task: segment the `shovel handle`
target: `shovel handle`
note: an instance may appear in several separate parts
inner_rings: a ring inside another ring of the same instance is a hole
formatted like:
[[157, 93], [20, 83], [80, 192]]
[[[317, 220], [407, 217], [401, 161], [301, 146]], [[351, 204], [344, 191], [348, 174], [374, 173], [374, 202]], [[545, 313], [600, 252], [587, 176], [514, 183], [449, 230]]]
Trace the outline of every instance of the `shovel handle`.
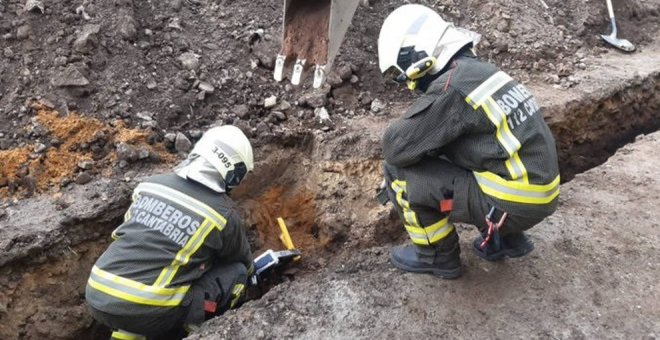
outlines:
[[609, 15], [611, 19], [614, 19], [614, 14], [612, 2], [611, 0], [606, 0], [607, 4]]

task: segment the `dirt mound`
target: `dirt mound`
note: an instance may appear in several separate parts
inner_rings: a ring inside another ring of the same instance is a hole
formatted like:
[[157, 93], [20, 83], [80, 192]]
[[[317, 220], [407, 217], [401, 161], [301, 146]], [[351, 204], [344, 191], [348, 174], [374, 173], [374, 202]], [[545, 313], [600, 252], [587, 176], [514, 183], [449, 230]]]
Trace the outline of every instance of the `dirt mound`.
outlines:
[[138, 148], [143, 148], [152, 159], [163, 159], [171, 162], [175, 157], [164, 149], [163, 144], [148, 145], [149, 132], [141, 130], [126, 128], [124, 123], [117, 121], [110, 125], [96, 119], [84, 117], [74, 112], [66, 116], [62, 116], [56, 111], [36, 103], [33, 107], [36, 113], [33, 123], [28, 128], [50, 138], [49, 145], [38, 143], [34, 146], [28, 146], [5, 150], [0, 150], [0, 198], [20, 194], [30, 196], [35, 193], [47, 192], [52, 189], [58, 190], [75, 180], [79, 185], [90, 181], [93, 174], [112, 175], [112, 166], [116, 166], [118, 157], [115, 145], [123, 144]]
[[[402, 4], [399, 0], [362, 0], [335, 65], [343, 71], [342, 78], [329, 87], [310, 101], [306, 87], [296, 88], [272, 82], [272, 72], [281, 34], [281, 2], [221, 1], [160, 1], [151, 3], [139, 1], [86, 2], [81, 13], [76, 2], [48, 1], [42, 14], [39, 10], [24, 12], [24, 1], [9, 0], [0, 3], [0, 51], [3, 57], [0, 69], [0, 111], [8, 114], [0, 116], [0, 150], [35, 142], [36, 138], [28, 133], [12, 131], [13, 127], [29, 123], [25, 102], [35, 98], [48, 97], [60, 110], [76, 109], [107, 123], [117, 119], [124, 119], [129, 127], [151, 127], [160, 137], [169, 132], [182, 132], [194, 140], [200, 129], [217, 122], [237, 124], [257, 140], [266, 140], [272, 135], [284, 135], [297, 127], [330, 131], [341, 125], [342, 120], [357, 116], [374, 115], [370, 108], [374, 98], [384, 103], [408, 101], [412, 98], [404, 89], [386, 85], [374, 64], [377, 59], [376, 45], [380, 24], [393, 9]], [[571, 77], [577, 70], [590, 67], [591, 57], [607, 50], [598, 35], [609, 31], [605, 2], [545, 0], [549, 7], [545, 8], [542, 1], [443, 1], [417, 1], [436, 9], [444, 18], [483, 34], [483, 42], [479, 50], [482, 56], [494, 61], [523, 80], [535, 78], [569, 88], [580, 81]], [[615, 1], [621, 35], [639, 45], [640, 49], [658, 33], [660, 0]], [[325, 105], [333, 121], [320, 123], [313, 110]], [[274, 95], [278, 99], [275, 108], [264, 108], [264, 99]]]

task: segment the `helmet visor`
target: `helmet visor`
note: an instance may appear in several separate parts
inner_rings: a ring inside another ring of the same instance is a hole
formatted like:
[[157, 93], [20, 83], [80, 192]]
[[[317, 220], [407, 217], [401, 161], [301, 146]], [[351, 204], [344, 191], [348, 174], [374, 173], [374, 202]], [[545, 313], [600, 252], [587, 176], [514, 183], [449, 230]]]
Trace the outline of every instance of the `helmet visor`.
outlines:
[[238, 186], [247, 174], [248, 170], [246, 164], [242, 162], [234, 164], [234, 170], [229, 171], [226, 176], [225, 181], [227, 188], [234, 188]]
[[392, 65], [392, 66], [388, 68], [384, 73], [383, 71], [383, 75], [386, 79], [391, 80], [395, 82], [400, 84], [406, 82], [407, 78], [404, 72], [396, 65]]

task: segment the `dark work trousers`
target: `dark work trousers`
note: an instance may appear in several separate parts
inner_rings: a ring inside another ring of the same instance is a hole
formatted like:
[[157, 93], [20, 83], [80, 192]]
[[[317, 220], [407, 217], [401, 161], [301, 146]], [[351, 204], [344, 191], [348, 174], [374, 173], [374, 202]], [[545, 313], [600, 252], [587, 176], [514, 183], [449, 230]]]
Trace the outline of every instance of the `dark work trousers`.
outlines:
[[[236, 291], [237, 286], [245, 285], [247, 281], [247, 270], [242, 263], [217, 264], [194, 282], [188, 294], [192, 294], [192, 299], [184, 299], [184, 301], [191, 301], [189, 305], [167, 308], [154, 307], [160, 310], [152, 315], [143, 315], [139, 316], [131, 315], [127, 316], [107, 314], [90, 306], [89, 309], [92, 316], [101, 323], [115, 330], [119, 329], [151, 338], [161, 338], [166, 334], [183, 329], [186, 324], [201, 324], [205, 319], [206, 314], [204, 310], [205, 300], [216, 302], [218, 311], [225, 311], [233, 300], [232, 292]], [[127, 301], [127, 308], [131, 307]]]
[[[389, 197], [405, 225], [409, 225], [413, 213], [421, 228], [426, 228], [448, 217], [448, 223], [459, 222], [475, 225], [481, 232], [487, 229], [485, 217], [493, 206], [494, 201], [482, 192], [474, 176], [470, 170], [460, 167], [445, 159], [428, 157], [416, 164], [402, 169], [384, 163], [384, 173]], [[520, 232], [528, 229], [542, 221], [544, 217], [534, 218], [519, 216], [510, 213], [500, 231], [503, 236], [512, 232]], [[453, 209], [448, 213], [441, 213], [440, 208], [440, 200], [453, 199]], [[404, 187], [404, 193], [396, 194]], [[430, 242], [432, 246], [436, 242]]]

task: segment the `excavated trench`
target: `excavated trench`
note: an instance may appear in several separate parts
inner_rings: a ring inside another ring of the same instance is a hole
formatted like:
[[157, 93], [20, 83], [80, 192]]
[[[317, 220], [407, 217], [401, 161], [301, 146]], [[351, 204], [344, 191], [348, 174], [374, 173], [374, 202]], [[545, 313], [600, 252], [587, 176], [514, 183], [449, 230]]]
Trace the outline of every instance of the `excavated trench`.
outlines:
[[[276, 219], [281, 216], [286, 220], [294, 242], [304, 253], [303, 260], [274, 280], [273, 284], [286, 280], [293, 280], [332, 262], [335, 254], [403, 239], [403, 231], [386, 208], [379, 208], [372, 199], [374, 187], [381, 179], [379, 137], [387, 120], [377, 121], [365, 118], [346, 131], [333, 137], [309, 133], [295, 136], [262, 146], [257, 151], [258, 166], [256, 172], [235, 195], [244, 210], [249, 227], [249, 237], [254, 249], [280, 249]], [[40, 201], [25, 206], [33, 211], [21, 213], [19, 217], [41, 216], [42, 223], [58, 223], [59, 227], [47, 233], [21, 233], [2, 248], [11, 249], [0, 258], [0, 338], [106, 339], [109, 331], [96, 325], [86, 312], [84, 304], [84, 285], [93, 262], [107, 246], [109, 233], [121, 220], [124, 209], [128, 206], [130, 184], [106, 182], [97, 188], [101, 193], [81, 193], [77, 199], [83, 202], [102, 201], [94, 210], [88, 207], [78, 216], [67, 211], [78, 209], [75, 203], [61, 212], [40, 207]], [[636, 135], [658, 130], [660, 122], [656, 115], [660, 107], [660, 78], [657, 73], [602, 94], [599, 98], [584, 98], [545, 107], [549, 125], [555, 134], [560, 154], [562, 177], [566, 182], [577, 174], [602, 163], [620, 147], [632, 141]]]

